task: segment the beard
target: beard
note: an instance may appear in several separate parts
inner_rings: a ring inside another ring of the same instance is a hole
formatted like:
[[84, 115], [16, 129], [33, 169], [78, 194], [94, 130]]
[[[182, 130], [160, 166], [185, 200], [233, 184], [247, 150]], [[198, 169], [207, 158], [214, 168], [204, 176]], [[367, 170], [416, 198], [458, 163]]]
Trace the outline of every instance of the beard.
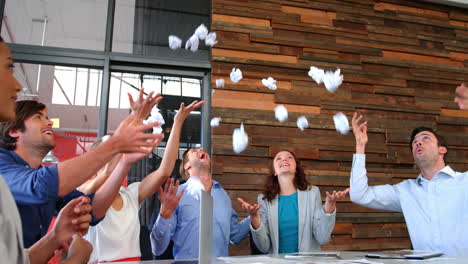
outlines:
[[211, 160], [208, 162], [203, 162], [199, 160], [195, 160], [197, 161], [192, 162], [192, 167], [197, 168], [199, 170], [208, 170], [206, 171], [211, 172]]

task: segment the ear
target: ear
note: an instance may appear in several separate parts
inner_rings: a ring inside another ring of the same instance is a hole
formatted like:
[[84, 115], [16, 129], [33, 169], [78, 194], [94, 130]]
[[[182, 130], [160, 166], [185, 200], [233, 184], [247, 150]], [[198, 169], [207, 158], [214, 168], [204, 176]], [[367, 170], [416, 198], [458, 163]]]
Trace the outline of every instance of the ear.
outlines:
[[191, 167], [191, 166], [189, 162], [187, 162], [184, 166], [184, 168], [187, 172]]
[[439, 152], [440, 154], [444, 154], [445, 155], [448, 151], [446, 147], [441, 146], [440, 148], [439, 146]]
[[8, 130], [8, 135], [13, 138], [18, 138], [20, 134], [19, 130], [10, 130], [9, 132]]

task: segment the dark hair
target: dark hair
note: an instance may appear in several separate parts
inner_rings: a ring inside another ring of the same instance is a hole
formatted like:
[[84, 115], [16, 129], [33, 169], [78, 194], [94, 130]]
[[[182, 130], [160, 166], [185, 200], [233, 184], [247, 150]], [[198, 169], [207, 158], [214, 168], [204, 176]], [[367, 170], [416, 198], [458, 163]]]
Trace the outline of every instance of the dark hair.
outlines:
[[[411, 149], [413, 148], [412, 143], [416, 135], [421, 132], [426, 131], [431, 133], [436, 137], [438, 146], [440, 147], [444, 147], [447, 149], [447, 153], [444, 153], [447, 154], [448, 152], [448, 145], [445, 139], [435, 131], [431, 128], [425, 127], [416, 127], [412, 132], [409, 144]], [[445, 154], [444, 156], [444, 162], [446, 162], [445, 160]]]
[[0, 36], [0, 42], [4, 42], [3, 38]]
[[[275, 177], [274, 164], [274, 160], [270, 160], [270, 172], [265, 183], [264, 188], [262, 192], [264, 200], [271, 202], [280, 192], [280, 188], [277, 175]], [[291, 153], [296, 163], [296, 169], [294, 181], [294, 186], [298, 189], [303, 191], [310, 189], [310, 183], [307, 181], [305, 173], [300, 163], [300, 160], [298, 160], [293, 152], [288, 150], [282, 150], [277, 153], [284, 151]]]
[[23, 101], [18, 101], [16, 104], [15, 115], [14, 119], [9, 121], [0, 123], [0, 147], [9, 150], [15, 150], [16, 144], [17, 139], [9, 136], [9, 132], [14, 130], [18, 130], [21, 132], [25, 131], [25, 120], [37, 113], [45, 109], [46, 107], [45, 105], [39, 102], [31, 100], [25, 100]]
[[187, 180], [189, 178], [189, 174], [188, 171], [185, 170], [184, 166], [188, 161], [188, 153], [191, 149], [192, 148], [187, 148], [189, 149], [185, 150], [182, 156], [181, 161], [179, 168], [179, 173], [181, 177], [185, 180]]

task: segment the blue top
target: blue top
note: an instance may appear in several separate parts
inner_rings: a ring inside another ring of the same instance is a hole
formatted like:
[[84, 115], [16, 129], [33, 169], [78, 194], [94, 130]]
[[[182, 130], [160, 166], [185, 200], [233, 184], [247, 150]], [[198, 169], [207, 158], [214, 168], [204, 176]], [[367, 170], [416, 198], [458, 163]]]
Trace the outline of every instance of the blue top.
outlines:
[[298, 193], [296, 192], [290, 195], [279, 195], [278, 214], [278, 220], [279, 242], [279, 253], [289, 253], [298, 252], [298, 235], [299, 221], [298, 217], [299, 213], [298, 208]]
[[[27, 162], [14, 152], [0, 148], [0, 174], [2, 174], [16, 202], [21, 218], [22, 227], [23, 233], [24, 247], [28, 248], [31, 246], [46, 234], [49, 226], [54, 215], [71, 200], [85, 194], [75, 190], [63, 197], [58, 197], [58, 176], [57, 165], [47, 166], [42, 166], [38, 169], [30, 168]], [[95, 219], [93, 216], [92, 225], [96, 224], [102, 219]], [[92, 199], [94, 194], [88, 196]]]
[[420, 175], [415, 179], [408, 179], [394, 185], [386, 185], [368, 186], [367, 172], [365, 168], [365, 154], [354, 154], [350, 182], [350, 196], [352, 201], [366, 207], [403, 213], [414, 250], [433, 251], [440, 251], [449, 256], [466, 256], [468, 251], [468, 172], [460, 173], [447, 166], [436, 173], [430, 181]]
[[[159, 215], [152, 229], [151, 236], [151, 241], [152, 251], [154, 255], [159, 256], [165, 251], [171, 240], [174, 242], [173, 253], [175, 259], [180, 259], [197, 258], [199, 250], [199, 239], [200, 185], [198, 179], [191, 177], [187, 182], [179, 186], [179, 190], [185, 189], [178, 206], [174, 211], [171, 219], [165, 219]], [[248, 235], [250, 228], [250, 217], [238, 222], [238, 214], [233, 210], [230, 197], [218, 182], [213, 181], [211, 192], [213, 199], [213, 235], [212, 254], [216, 257], [229, 255], [228, 248], [229, 242], [237, 244]]]

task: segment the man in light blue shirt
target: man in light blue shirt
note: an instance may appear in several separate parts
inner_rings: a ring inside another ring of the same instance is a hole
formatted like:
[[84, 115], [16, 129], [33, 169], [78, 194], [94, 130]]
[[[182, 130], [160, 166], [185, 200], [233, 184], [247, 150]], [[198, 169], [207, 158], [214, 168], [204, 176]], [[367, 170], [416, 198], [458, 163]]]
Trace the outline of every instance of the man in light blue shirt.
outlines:
[[[171, 240], [174, 242], [173, 253], [175, 259], [180, 259], [197, 258], [199, 250], [200, 190], [202, 189], [211, 194], [213, 201], [213, 236], [212, 253], [214, 257], [225, 256], [229, 256], [228, 247], [230, 242], [236, 244], [240, 243], [248, 234], [250, 229], [250, 216], [238, 223], [238, 214], [233, 210], [230, 197], [218, 182], [212, 180], [211, 169], [211, 160], [209, 154], [201, 148], [197, 149], [190, 149], [185, 152], [183, 156], [180, 171], [181, 175], [186, 178], [189, 177], [188, 181], [177, 188], [177, 185], [167, 184], [164, 191], [160, 193], [161, 207], [160, 213], [152, 229], [151, 238], [152, 251], [154, 255], [159, 256], [165, 251]], [[179, 192], [177, 196], [175, 194]]]
[[355, 113], [352, 120], [353, 131], [356, 141], [356, 153], [353, 157], [353, 163], [350, 182], [350, 196], [352, 201], [366, 207], [377, 209], [402, 212], [405, 218], [412, 244], [415, 250], [440, 251], [449, 256], [468, 256], [468, 173], [455, 172], [450, 166], [446, 166], [444, 158], [448, 150], [446, 141], [434, 131], [429, 128], [420, 127], [413, 130], [410, 143], [415, 163], [422, 173], [415, 179], [408, 179], [394, 185], [382, 185], [369, 187], [365, 166], [365, 146], [368, 140], [367, 135], [367, 122], [361, 122], [362, 118]]

